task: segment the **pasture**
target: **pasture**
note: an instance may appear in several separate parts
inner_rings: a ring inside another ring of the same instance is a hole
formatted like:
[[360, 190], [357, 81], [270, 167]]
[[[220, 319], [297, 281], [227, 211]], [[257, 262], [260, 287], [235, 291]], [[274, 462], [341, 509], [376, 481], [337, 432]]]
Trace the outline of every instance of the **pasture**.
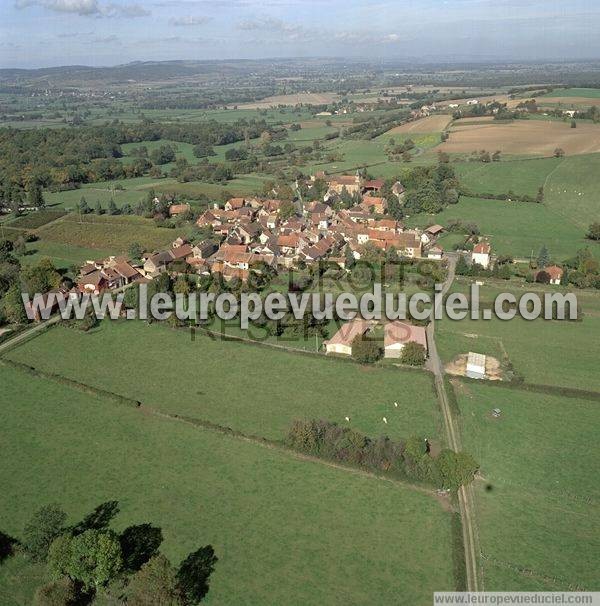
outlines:
[[463, 187], [476, 194], [506, 194], [511, 191], [520, 196], [527, 195], [536, 198], [539, 187], [544, 186], [549, 176], [565, 160], [556, 158], [541, 158], [539, 159], [526, 159], [486, 163], [478, 162], [469, 162], [453, 163], [453, 167]]
[[264, 98], [259, 101], [238, 104], [236, 109], [266, 109], [282, 105], [293, 106], [301, 104], [310, 105], [326, 105], [339, 100], [339, 95], [333, 92], [313, 93], [304, 92], [306, 93], [297, 93], [276, 95]]
[[27, 254], [21, 257], [22, 264], [33, 264], [38, 262], [41, 258], [46, 257], [50, 258], [57, 269], [69, 269], [74, 265], [80, 266], [88, 260], [107, 258], [115, 252], [108, 249], [103, 249], [89, 248], [64, 244], [59, 242], [39, 240], [27, 244]]
[[[536, 590], [555, 591], [598, 590], [597, 563], [600, 557], [600, 486], [594, 473], [600, 464], [600, 449], [595, 435], [600, 416], [598, 402], [496, 387], [486, 384], [453, 380], [459, 400], [464, 446], [481, 464], [481, 479], [475, 483], [478, 527], [482, 553], [483, 581], [487, 591], [519, 591]], [[491, 416], [492, 408], [501, 408], [501, 418]]]
[[37, 232], [42, 241], [59, 243], [65, 245], [90, 249], [111, 250], [115, 254], [125, 253], [132, 242], [136, 242], [149, 251], [166, 246], [180, 235], [176, 230], [157, 227], [152, 220], [136, 216], [86, 215], [71, 214], [40, 228]]
[[[470, 351], [485, 353], [496, 356], [499, 351], [505, 354], [519, 374], [523, 376], [526, 382], [596, 391], [600, 391], [600, 376], [596, 369], [600, 358], [600, 342], [597, 337], [600, 332], [600, 298], [596, 292], [573, 290], [583, 313], [582, 321], [552, 321], [541, 319], [529, 321], [518, 318], [509, 321], [495, 320], [474, 320], [466, 319], [459, 322], [445, 319], [436, 325], [436, 338], [440, 354], [444, 362], [449, 362], [458, 354]], [[517, 285], [513, 283], [483, 279], [485, 284], [480, 291], [480, 304], [482, 308], [491, 303], [498, 294], [511, 291], [517, 299], [526, 292], [567, 292], [563, 289], [527, 284]], [[468, 280], [458, 279], [453, 286], [453, 291], [469, 294]]]
[[467, 154], [484, 149], [493, 152], [498, 150], [505, 154], [517, 156], [553, 156], [555, 148], [562, 148], [567, 155], [594, 153], [600, 152], [600, 124], [582, 123], [573, 129], [568, 122], [533, 120], [516, 120], [512, 122], [484, 123], [453, 127], [450, 132], [450, 138], [437, 148], [450, 154]]
[[[466, 223], [474, 223], [478, 225], [482, 236], [488, 238], [492, 245], [495, 254], [510, 255], [516, 258], [530, 259], [532, 252], [535, 258], [542, 246], [547, 246], [553, 258], [557, 261], [573, 256], [576, 250], [590, 244], [585, 238], [585, 231], [564, 218], [547, 205], [530, 202], [514, 202], [462, 197], [457, 204], [448, 206], [440, 213], [434, 216], [418, 215], [412, 217], [409, 223], [425, 227], [433, 223], [446, 224], [451, 220], [460, 220]], [[445, 239], [455, 234], [449, 233], [440, 240], [441, 246], [448, 246]]]
[[[3, 489], [0, 499], [4, 531], [18, 536], [32, 513], [45, 503], [61, 503], [74, 523], [106, 500], [119, 500], [120, 512], [111, 522], [117, 532], [132, 524], [149, 522], [162, 528], [164, 539], [161, 550], [176, 563], [197, 547], [211, 543], [219, 559], [205, 603], [210, 605], [285, 603], [290, 605], [368, 603], [375, 594], [380, 603], [429, 604], [433, 589], [453, 590], [450, 516], [433, 497], [395, 484], [305, 460], [294, 455], [174, 421], [170, 421], [1, 366], [0, 375], [4, 394], [0, 433], [5, 461], [0, 471]], [[29, 606], [40, 571], [15, 558], [0, 568], [0, 601], [7, 605]], [[32, 574], [23, 583], [17, 572]], [[164, 357], [148, 359], [151, 364], [159, 364]], [[196, 387], [202, 389], [202, 379], [197, 378]], [[260, 406], [258, 398], [247, 406]]]
[[[430, 375], [426, 373], [367, 367], [322, 356], [292, 353], [257, 345], [221, 341], [197, 334], [193, 341], [187, 331], [129, 321], [116, 322], [104, 321], [99, 328], [87, 334], [64, 328], [54, 329], [9, 354], [12, 359], [98, 387], [141, 401], [162, 411], [206, 420], [251, 434], [276, 439], [282, 439], [294, 418], [322, 418], [343, 423], [345, 416], [350, 416], [352, 427], [375, 437], [385, 432], [394, 438], [409, 435], [437, 436], [439, 424], [438, 408]], [[50, 354], [60, 347], [61, 357]], [[383, 415], [389, 417], [387, 426], [382, 421]]]

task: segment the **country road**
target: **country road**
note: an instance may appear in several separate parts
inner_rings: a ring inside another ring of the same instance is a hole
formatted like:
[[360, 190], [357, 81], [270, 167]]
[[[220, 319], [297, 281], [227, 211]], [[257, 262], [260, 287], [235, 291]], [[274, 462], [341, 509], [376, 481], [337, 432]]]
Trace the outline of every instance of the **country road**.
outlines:
[[22, 332], [19, 333], [13, 337], [8, 339], [0, 345], [0, 355], [9, 349], [31, 337], [32, 335], [45, 329], [45, 327], [56, 323], [61, 319], [59, 314], [56, 315], [47, 320], [32, 325]]
[[[465, 549], [465, 559], [467, 574], [467, 591], [482, 591], [483, 587], [479, 576], [479, 549], [474, 510], [474, 499], [472, 485], [461, 487], [458, 492], [458, 496], [463, 534], [463, 541]], [[458, 453], [462, 448], [459, 429], [449, 404], [444, 382], [444, 376], [443, 365], [438, 353], [435, 341], [435, 321], [433, 317], [427, 328], [427, 334], [429, 353], [427, 368], [434, 374], [436, 391], [444, 419], [447, 441], [450, 448]], [[443, 297], [450, 288], [454, 280], [457, 255], [451, 252], [448, 256], [448, 274], [441, 293]]]

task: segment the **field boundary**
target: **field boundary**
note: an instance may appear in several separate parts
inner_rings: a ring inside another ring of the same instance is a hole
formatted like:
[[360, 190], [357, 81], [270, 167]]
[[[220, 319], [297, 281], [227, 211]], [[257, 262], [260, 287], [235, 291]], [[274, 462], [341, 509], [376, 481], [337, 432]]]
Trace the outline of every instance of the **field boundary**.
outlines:
[[186, 424], [196, 428], [214, 432], [281, 452], [292, 456], [297, 459], [321, 464], [328, 467], [379, 480], [387, 481], [429, 496], [435, 499], [448, 511], [454, 511], [447, 498], [440, 496], [434, 488], [411, 483], [389, 475], [381, 474], [356, 466], [348, 465], [321, 457], [307, 454], [286, 446], [281, 440], [275, 440], [250, 434], [203, 419], [162, 412], [139, 401], [71, 379], [55, 373], [50, 373], [25, 364], [1, 358], [0, 366], [7, 366], [19, 371], [75, 389], [84, 393], [95, 395], [113, 402], [155, 417]]

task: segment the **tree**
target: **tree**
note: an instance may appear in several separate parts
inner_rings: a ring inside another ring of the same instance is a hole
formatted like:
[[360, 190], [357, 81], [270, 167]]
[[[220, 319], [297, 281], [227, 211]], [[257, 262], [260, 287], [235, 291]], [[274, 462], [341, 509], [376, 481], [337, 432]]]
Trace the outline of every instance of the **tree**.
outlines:
[[32, 559], [36, 561], [42, 561], [46, 560], [50, 546], [56, 537], [58, 537], [63, 531], [67, 516], [65, 512], [58, 505], [52, 504], [43, 507], [36, 512], [24, 528], [22, 541], [25, 548]]
[[554, 157], [559, 158], [563, 158], [565, 155], [565, 153], [563, 149], [561, 148], [556, 148], [554, 151]]
[[2, 301], [4, 313], [8, 322], [16, 324], [25, 324], [28, 320], [21, 296], [21, 290], [18, 284], [13, 284], [7, 291]]
[[78, 597], [75, 585], [71, 579], [65, 577], [58, 580], [51, 581], [38, 589], [35, 594], [34, 599], [35, 606], [75, 606], [78, 602]]
[[538, 253], [537, 262], [539, 268], [544, 268], [548, 265], [550, 261], [549, 252], [546, 246], [544, 244]]
[[77, 208], [81, 214], [88, 214], [92, 211], [91, 210], [84, 196], [82, 196], [78, 205], [77, 204]]
[[401, 353], [401, 362], [413, 366], [421, 366], [425, 363], [426, 355], [425, 349], [423, 345], [419, 343], [411, 341], [411, 342], [405, 344]]
[[183, 603], [176, 572], [166, 557], [162, 553], [150, 558], [131, 579], [129, 586], [127, 604], [131, 606], [179, 606]]
[[592, 240], [600, 240], [600, 222], [595, 222], [590, 225], [588, 230], [587, 237], [588, 238]]
[[282, 204], [279, 211], [280, 220], [285, 221], [292, 217], [296, 214], [296, 209], [294, 203], [286, 199]]
[[137, 242], [132, 242], [129, 247], [128, 252], [129, 258], [134, 261], [140, 260], [143, 253], [143, 249], [141, 245]]
[[354, 266], [356, 264], [356, 260], [353, 254], [352, 250], [349, 245], [346, 245], [346, 246], [344, 250], [345, 268], [347, 270], [351, 270]]
[[352, 341], [352, 357], [357, 361], [364, 364], [367, 363], [373, 363], [379, 360], [383, 355], [383, 349], [380, 343], [366, 335], [359, 335]]
[[479, 464], [474, 460], [472, 456], [464, 452], [456, 452], [444, 448], [436, 460], [437, 465], [441, 475], [443, 487], [447, 489], [456, 490], [461, 486], [470, 483], [473, 479], [475, 474], [479, 468]]
[[51, 545], [48, 554], [48, 571], [53, 578], [57, 579], [66, 575], [72, 579], [81, 583], [85, 589], [90, 590], [106, 584], [113, 579], [121, 571], [123, 563], [120, 544], [117, 536], [113, 531], [90, 529], [78, 535], [64, 534], [57, 537]]
[[98, 215], [100, 215], [104, 214], [104, 210], [100, 201], [99, 199], [96, 203], [94, 210], [94, 213]]
[[43, 196], [41, 187], [37, 183], [30, 185], [28, 193], [28, 202], [29, 206], [39, 209], [43, 208], [45, 205], [44, 197]]
[[14, 250], [15, 254], [20, 256], [24, 255], [27, 251], [26, 242], [24, 237], [23, 236], [19, 236], [19, 237], [15, 239], [14, 246]]
[[215, 565], [218, 560], [211, 545], [207, 545], [190, 554], [181, 564], [177, 573], [178, 585], [183, 597], [184, 603], [191, 604], [196, 604], [201, 601], [208, 591], [209, 587], [208, 581], [210, 576], [214, 570]]
[[577, 124], [576, 120], [573, 119], [571, 122], [571, 128], [573, 129], [577, 128]]
[[463, 255], [459, 255], [455, 270], [456, 275], [468, 275], [470, 271], [470, 268]]
[[114, 200], [114, 199], [111, 198], [109, 202], [108, 209], [109, 216], [110, 215], [115, 215], [119, 214], [119, 211]]

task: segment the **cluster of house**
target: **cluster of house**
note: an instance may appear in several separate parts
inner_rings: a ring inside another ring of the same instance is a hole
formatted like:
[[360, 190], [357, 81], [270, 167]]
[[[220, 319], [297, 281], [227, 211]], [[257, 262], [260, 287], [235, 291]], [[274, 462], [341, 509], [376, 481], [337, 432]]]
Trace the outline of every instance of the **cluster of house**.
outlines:
[[[426, 354], [428, 350], [426, 332], [425, 328], [398, 321], [389, 321], [384, 326], [384, 357], [397, 359], [401, 357], [403, 348], [410, 342], [415, 342], [422, 345]], [[354, 341], [357, 337], [362, 336], [371, 331], [377, 323], [358, 318], [344, 324], [330, 339], [323, 343], [328, 354], [334, 354], [348, 356], [352, 355]]]
[[[386, 251], [394, 249], [400, 257], [442, 259], [443, 251], [435, 242], [444, 229], [437, 224], [423, 231], [406, 229], [403, 223], [387, 215], [387, 200], [380, 195], [384, 184], [382, 180], [365, 180], [359, 175], [326, 176], [322, 173], [311, 177], [311, 182], [321, 177], [328, 184], [324, 199], [305, 203], [295, 202], [295, 212], [290, 212], [290, 203], [283, 200], [234, 197], [228, 200], [222, 208], [216, 206], [205, 211], [195, 222], [199, 228], [210, 228], [212, 235], [209, 239], [194, 245], [180, 237], [168, 248], [143, 255], [141, 264], [135, 266], [122, 257], [112, 257], [99, 261], [88, 261], [81, 269], [78, 284], [79, 292], [97, 293], [104, 290], [121, 288], [134, 281], [152, 279], [164, 272], [191, 271], [201, 274], [219, 273], [227, 281], [236, 278], [246, 282], [251, 271], [259, 271], [266, 266], [274, 269], [293, 267], [303, 263], [308, 265], [327, 259], [345, 269], [347, 246], [356, 260], [360, 259], [367, 245]], [[344, 191], [360, 200], [354, 207], [337, 210], [330, 204], [335, 197], [343, 195]], [[392, 187], [392, 193], [401, 200], [405, 190], [399, 182]], [[176, 213], [189, 211], [188, 205], [177, 205]]]

